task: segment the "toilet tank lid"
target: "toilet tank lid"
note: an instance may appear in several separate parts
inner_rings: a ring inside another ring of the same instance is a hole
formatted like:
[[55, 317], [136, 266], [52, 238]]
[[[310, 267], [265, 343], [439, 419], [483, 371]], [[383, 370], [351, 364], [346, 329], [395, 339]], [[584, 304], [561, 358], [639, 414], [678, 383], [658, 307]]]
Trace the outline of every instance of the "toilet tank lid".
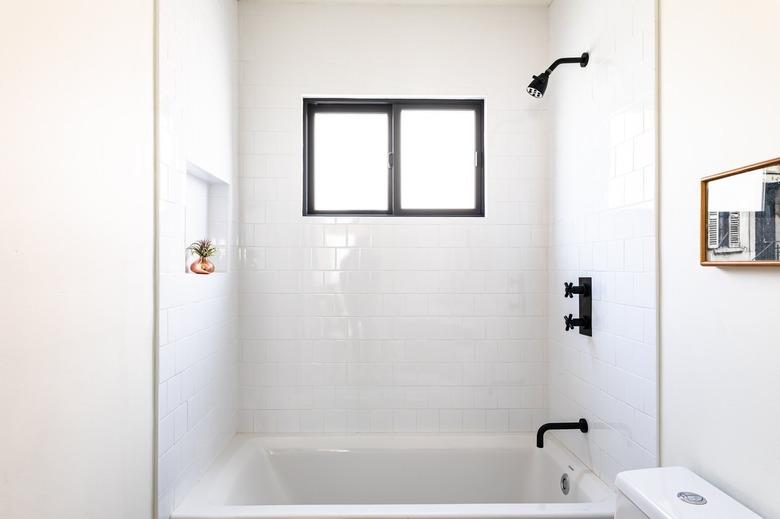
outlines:
[[[762, 518], [691, 471], [683, 467], [663, 467], [620, 472], [616, 479], [616, 487], [651, 519], [760, 519]], [[692, 504], [684, 501], [685, 495], [678, 497], [679, 493], [688, 493], [687, 499], [695, 502], [699, 500], [696, 495], [706, 498], [706, 504]]]

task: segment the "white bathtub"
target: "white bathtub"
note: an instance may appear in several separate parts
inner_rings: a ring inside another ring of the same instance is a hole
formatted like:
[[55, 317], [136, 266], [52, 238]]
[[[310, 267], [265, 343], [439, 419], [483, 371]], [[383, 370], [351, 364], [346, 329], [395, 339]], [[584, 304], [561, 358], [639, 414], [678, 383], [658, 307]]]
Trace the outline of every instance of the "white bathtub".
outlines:
[[[252, 435], [238, 435], [173, 514], [174, 519], [297, 518], [575, 518], [609, 519], [614, 515], [614, 495], [602, 482], [548, 435], [544, 449], [536, 449], [532, 435], [423, 436], [265, 437]], [[570, 493], [564, 496], [559, 484], [564, 473], [570, 478]]]

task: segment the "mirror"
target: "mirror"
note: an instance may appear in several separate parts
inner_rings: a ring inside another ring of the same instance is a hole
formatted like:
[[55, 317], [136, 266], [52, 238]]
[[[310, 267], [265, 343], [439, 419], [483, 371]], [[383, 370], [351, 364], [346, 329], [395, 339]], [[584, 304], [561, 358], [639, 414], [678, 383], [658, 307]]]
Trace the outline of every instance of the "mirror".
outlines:
[[745, 266], [780, 265], [780, 158], [704, 178], [701, 185], [702, 206], [701, 225], [701, 264], [708, 266]]

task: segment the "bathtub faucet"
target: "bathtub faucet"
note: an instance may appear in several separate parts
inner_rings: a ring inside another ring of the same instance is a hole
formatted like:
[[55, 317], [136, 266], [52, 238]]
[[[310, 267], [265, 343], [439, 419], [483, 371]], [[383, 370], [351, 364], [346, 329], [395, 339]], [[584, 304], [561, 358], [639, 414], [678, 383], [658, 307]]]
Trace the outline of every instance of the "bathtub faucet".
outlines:
[[586, 419], [582, 418], [577, 422], [560, 422], [546, 423], [539, 428], [537, 434], [537, 448], [544, 448], [544, 434], [549, 430], [570, 430], [577, 429], [584, 433], [588, 433], [588, 423]]

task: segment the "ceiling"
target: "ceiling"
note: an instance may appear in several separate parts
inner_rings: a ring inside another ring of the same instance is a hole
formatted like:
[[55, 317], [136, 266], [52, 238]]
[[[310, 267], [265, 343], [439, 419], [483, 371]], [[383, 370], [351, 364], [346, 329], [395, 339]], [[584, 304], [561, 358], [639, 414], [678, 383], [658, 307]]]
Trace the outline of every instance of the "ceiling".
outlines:
[[510, 5], [533, 6], [547, 6], [551, 4], [553, 0], [275, 0], [279, 2], [298, 3], [341, 3], [364, 4], [395, 4], [418, 5]]

